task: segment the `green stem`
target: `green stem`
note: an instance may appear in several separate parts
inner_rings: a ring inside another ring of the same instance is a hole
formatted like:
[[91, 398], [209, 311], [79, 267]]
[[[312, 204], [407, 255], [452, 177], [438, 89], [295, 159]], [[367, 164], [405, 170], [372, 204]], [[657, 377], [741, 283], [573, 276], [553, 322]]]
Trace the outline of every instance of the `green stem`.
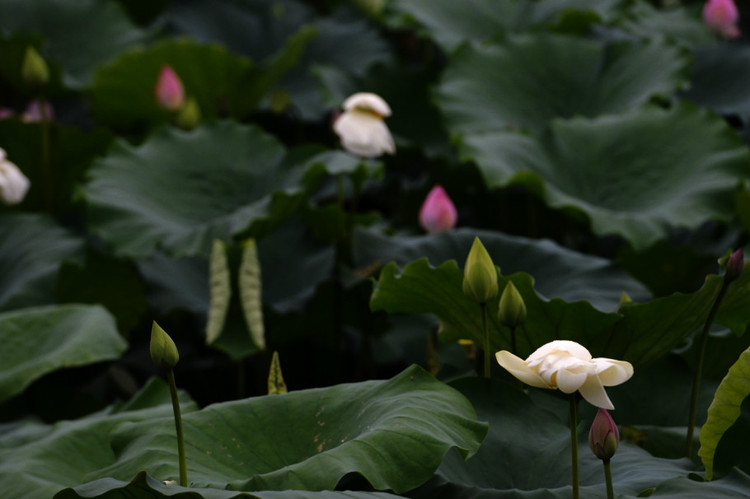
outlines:
[[511, 334], [511, 346], [512, 350], [510, 351], [514, 354], [517, 354], [516, 330], [516, 327], [512, 327], [510, 328]]
[[571, 457], [572, 495], [573, 499], [579, 499], [579, 484], [578, 461], [578, 442], [577, 433], [578, 411], [576, 393], [572, 393], [569, 398], [569, 420], [571, 444]]
[[692, 457], [692, 443], [693, 439], [699, 389], [705, 355], [705, 351], [711, 325], [725, 295], [729, 284], [724, 276], [722, 285], [712, 306], [701, 333], [697, 364], [695, 370], [692, 387], [687, 434], [685, 456]]
[[179, 471], [179, 484], [185, 488], [187, 485], [187, 475], [186, 460], [184, 438], [180, 407], [173, 368], [167, 368], [167, 377], [170, 389], [174, 415], [178, 447]]
[[480, 304], [482, 319], [482, 330], [484, 342], [484, 348], [483, 346], [484, 356], [484, 378], [491, 378], [490, 346], [490, 339], [489, 334], [487, 330], [486, 319], [486, 310], [487, 308], [485, 302]]
[[610, 462], [609, 458], [602, 461], [603, 462], [605, 477], [607, 493], [607, 499], [614, 499], [614, 491], [612, 481]]

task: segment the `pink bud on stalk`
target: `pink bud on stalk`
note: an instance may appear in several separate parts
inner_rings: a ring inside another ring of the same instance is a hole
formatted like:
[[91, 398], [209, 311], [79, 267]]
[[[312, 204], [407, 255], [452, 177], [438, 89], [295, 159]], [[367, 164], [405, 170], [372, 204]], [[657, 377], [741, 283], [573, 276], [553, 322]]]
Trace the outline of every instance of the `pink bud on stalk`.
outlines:
[[601, 460], [608, 461], [615, 453], [618, 447], [619, 441], [619, 432], [614, 421], [606, 409], [599, 408], [591, 427], [589, 434], [589, 442], [592, 452]]
[[725, 279], [730, 282], [735, 280], [741, 276], [744, 268], [744, 253], [743, 248], [739, 248], [731, 254], [726, 263], [726, 270]]
[[155, 89], [155, 95], [160, 106], [170, 111], [175, 111], [182, 107], [185, 101], [185, 95], [183, 86], [179, 77], [169, 65], [163, 65], [160, 71], [158, 80]]
[[708, 28], [726, 38], [732, 39], [739, 37], [741, 33], [737, 25], [739, 18], [739, 12], [733, 0], [707, 0], [703, 10], [703, 18], [705, 23]]
[[440, 185], [435, 185], [427, 196], [420, 210], [419, 219], [421, 226], [429, 233], [440, 232], [447, 231], [455, 227], [457, 219], [457, 212], [453, 203], [445, 191]]
[[52, 105], [47, 101], [34, 100], [29, 103], [21, 118], [24, 123], [37, 123], [45, 121], [49, 122], [54, 119], [54, 111]]

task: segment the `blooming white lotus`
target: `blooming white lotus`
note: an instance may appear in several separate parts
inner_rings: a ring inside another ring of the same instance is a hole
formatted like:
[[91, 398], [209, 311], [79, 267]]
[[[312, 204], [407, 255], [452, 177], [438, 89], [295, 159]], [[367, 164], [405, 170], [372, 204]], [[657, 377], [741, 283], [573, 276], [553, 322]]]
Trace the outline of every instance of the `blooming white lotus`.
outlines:
[[633, 367], [629, 362], [605, 358], [593, 358], [588, 350], [576, 342], [565, 340], [557, 340], [546, 344], [539, 348], [524, 360], [505, 350], [496, 353], [497, 362], [518, 379], [531, 386], [550, 389], [558, 389], [567, 394], [579, 391], [582, 397], [594, 406], [610, 410], [614, 408], [604, 388], [606, 386], [614, 386], [626, 382], [633, 374]]
[[15, 164], [6, 159], [6, 152], [0, 147], [0, 202], [9, 205], [19, 204], [24, 198], [30, 186], [30, 181]]
[[372, 93], [363, 92], [354, 94], [347, 98], [343, 105], [344, 111], [336, 120], [333, 125], [334, 132], [340, 137], [342, 145], [347, 151], [362, 157], [375, 157], [387, 153], [392, 155], [395, 151], [395, 145], [389, 129], [384, 122], [383, 118], [391, 115], [391, 110], [387, 103], [379, 96]]

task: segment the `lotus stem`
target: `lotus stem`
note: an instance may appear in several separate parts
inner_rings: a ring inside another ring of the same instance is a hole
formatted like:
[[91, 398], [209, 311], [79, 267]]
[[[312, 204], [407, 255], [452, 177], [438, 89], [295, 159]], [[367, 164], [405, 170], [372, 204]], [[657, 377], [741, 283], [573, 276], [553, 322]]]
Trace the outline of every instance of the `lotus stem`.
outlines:
[[578, 403], [576, 393], [572, 393], [569, 398], [569, 421], [571, 440], [571, 466], [572, 488], [572, 495], [573, 499], [579, 499], [579, 483], [578, 460], [578, 442], [577, 433], [578, 411]]
[[484, 342], [483, 350], [484, 356], [484, 368], [483, 372], [485, 378], [491, 378], [490, 346], [490, 339], [489, 334], [487, 330], [487, 319], [486, 321], [487, 310], [486, 303], [481, 303], [480, 306], [481, 310], [482, 322], [482, 331]]
[[184, 434], [182, 425], [181, 412], [173, 368], [167, 368], [167, 376], [173, 408], [178, 448], [179, 472], [179, 484], [185, 488], [187, 485], [187, 474], [186, 459], [184, 439]]
[[690, 405], [685, 452], [686, 457], [692, 457], [692, 443], [693, 439], [699, 389], [705, 355], [705, 351], [710, 329], [716, 314], [725, 295], [729, 284], [729, 282], [725, 276], [722, 281], [722, 285], [711, 308], [701, 333], [699, 345], [698, 357], [693, 380]]
[[607, 496], [608, 499], [614, 499], [614, 492], [611, 473], [610, 459], [604, 459], [603, 462], [605, 477]]

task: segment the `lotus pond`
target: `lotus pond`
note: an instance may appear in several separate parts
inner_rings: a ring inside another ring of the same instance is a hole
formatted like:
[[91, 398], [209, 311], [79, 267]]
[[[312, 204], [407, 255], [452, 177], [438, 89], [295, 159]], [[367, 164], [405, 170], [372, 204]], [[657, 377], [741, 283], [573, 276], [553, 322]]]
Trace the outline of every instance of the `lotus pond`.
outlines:
[[0, 0], [0, 497], [11, 499], [241, 499], [744, 498], [750, 496], [750, 272], [744, 258], [750, 230], [750, 8], [743, 0], [221, 0]]

